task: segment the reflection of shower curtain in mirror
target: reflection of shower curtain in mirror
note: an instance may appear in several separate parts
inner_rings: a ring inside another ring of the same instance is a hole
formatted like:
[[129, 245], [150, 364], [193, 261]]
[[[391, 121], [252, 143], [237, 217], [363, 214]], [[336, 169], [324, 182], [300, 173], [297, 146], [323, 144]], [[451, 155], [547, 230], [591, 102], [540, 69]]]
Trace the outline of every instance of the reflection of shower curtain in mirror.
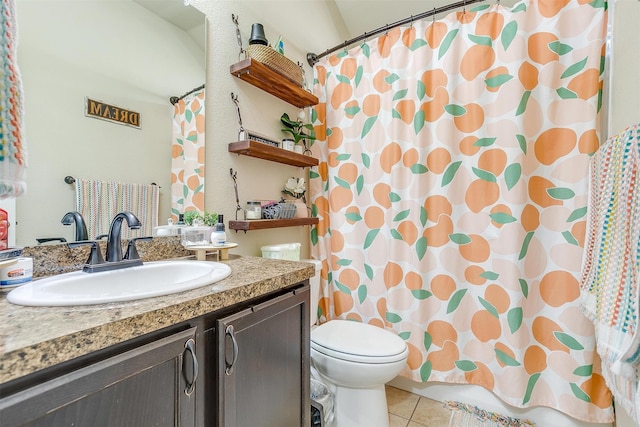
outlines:
[[179, 214], [191, 210], [204, 211], [204, 186], [205, 120], [205, 88], [178, 101], [174, 106], [171, 176], [171, 217], [176, 221]]

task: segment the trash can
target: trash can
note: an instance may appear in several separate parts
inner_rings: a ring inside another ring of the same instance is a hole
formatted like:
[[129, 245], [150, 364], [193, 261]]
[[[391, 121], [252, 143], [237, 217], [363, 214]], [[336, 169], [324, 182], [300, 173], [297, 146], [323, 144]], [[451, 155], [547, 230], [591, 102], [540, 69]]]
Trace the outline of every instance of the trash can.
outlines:
[[328, 422], [332, 421], [334, 415], [333, 413], [334, 399], [333, 395], [327, 386], [323, 383], [315, 379], [311, 378], [310, 388], [311, 400], [311, 427], [324, 427]]
[[262, 255], [263, 258], [280, 259], [298, 261], [300, 261], [300, 253], [301, 243], [287, 243], [285, 244], [279, 244], [264, 246], [261, 247]]

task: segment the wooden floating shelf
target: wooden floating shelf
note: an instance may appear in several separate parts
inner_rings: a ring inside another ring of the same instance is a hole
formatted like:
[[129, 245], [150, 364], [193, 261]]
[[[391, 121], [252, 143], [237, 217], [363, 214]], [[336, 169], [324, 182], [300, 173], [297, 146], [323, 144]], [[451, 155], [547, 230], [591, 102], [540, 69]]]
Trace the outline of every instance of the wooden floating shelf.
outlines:
[[318, 218], [294, 218], [292, 219], [276, 219], [254, 220], [233, 220], [229, 221], [229, 229], [236, 230], [236, 231], [241, 230], [245, 231], [254, 230], [277, 228], [293, 226], [312, 225], [318, 224], [319, 220]]
[[234, 153], [276, 162], [294, 166], [305, 167], [316, 166], [319, 164], [319, 160], [313, 157], [286, 150], [263, 143], [250, 140], [244, 140], [228, 144], [228, 151]]
[[247, 58], [230, 66], [230, 73], [235, 76], [287, 102], [300, 108], [309, 107], [318, 104], [318, 98], [297, 85], [283, 76], [277, 73], [258, 61], [256, 61], [251, 58]]

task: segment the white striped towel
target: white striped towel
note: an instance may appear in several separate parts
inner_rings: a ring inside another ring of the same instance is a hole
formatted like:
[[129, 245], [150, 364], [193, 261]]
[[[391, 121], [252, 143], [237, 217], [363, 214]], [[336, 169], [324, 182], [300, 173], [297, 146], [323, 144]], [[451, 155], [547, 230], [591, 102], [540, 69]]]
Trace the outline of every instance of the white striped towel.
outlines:
[[1, 0], [0, 27], [0, 84], [0, 198], [18, 197], [26, 191], [27, 184], [26, 179], [27, 151], [23, 133], [23, 89], [17, 61], [17, 38], [15, 8], [15, 0]]
[[85, 179], [76, 179], [76, 210], [81, 213], [86, 223], [89, 239], [95, 239], [98, 235], [108, 234], [111, 221], [116, 214], [123, 211], [130, 211], [140, 220], [142, 227], [137, 230], [130, 230], [127, 226], [122, 227], [122, 237], [126, 239], [134, 237], [151, 236], [154, 229], [158, 224], [159, 189], [158, 185], [146, 184], [133, 184]]

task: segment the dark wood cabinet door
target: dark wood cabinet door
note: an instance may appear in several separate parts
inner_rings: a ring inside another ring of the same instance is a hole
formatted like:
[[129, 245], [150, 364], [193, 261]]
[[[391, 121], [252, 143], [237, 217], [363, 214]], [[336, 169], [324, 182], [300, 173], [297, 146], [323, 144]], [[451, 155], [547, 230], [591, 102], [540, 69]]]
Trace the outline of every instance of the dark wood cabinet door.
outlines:
[[145, 426], [195, 426], [195, 382], [197, 375], [195, 357], [195, 328], [191, 328], [55, 378], [4, 398], [0, 402], [0, 423], [3, 427], [16, 426], [92, 426], [136, 427]]
[[299, 289], [218, 320], [216, 324], [216, 342], [219, 350], [217, 364], [217, 423], [219, 427], [257, 426], [262, 427], [297, 427], [310, 425], [309, 370], [309, 315], [308, 308], [309, 286]]

